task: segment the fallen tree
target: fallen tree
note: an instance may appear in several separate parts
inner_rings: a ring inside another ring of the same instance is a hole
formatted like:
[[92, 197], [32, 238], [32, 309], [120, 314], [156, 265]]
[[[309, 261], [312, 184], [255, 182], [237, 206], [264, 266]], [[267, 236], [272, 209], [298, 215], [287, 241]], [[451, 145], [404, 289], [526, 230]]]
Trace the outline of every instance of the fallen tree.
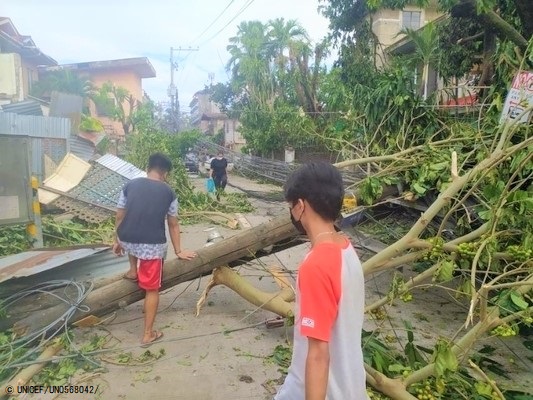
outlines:
[[[387, 156], [366, 157], [344, 162], [338, 167], [367, 166], [373, 173], [355, 188], [360, 199], [377, 201], [386, 186], [390, 187], [390, 175], [398, 175], [413, 168], [413, 153], [417, 158], [417, 163], [431, 172], [438, 171], [437, 178], [443, 182], [437, 196], [404, 236], [363, 263], [365, 276], [406, 265], [425, 262], [426, 269], [406, 282], [395, 282], [394, 288], [382, 299], [368, 306], [366, 311], [372, 311], [422, 285], [429, 286], [451, 281], [456, 273], [462, 278], [455, 291], [470, 297], [470, 309], [465, 318], [465, 332], [450, 338], [439, 338], [431, 360], [425, 364], [417, 361], [408, 366], [412, 373], [408, 376], [387, 376], [370, 365], [365, 365], [369, 384], [393, 399], [414, 399], [409, 390], [433, 376], [440, 385], [440, 391], [448, 390], [442, 379], [457, 371], [459, 364], [466, 361], [474, 344], [488, 332], [516, 334], [516, 322], [531, 319], [531, 306], [526, 300], [533, 284], [533, 256], [528, 245], [532, 232], [531, 184], [533, 177], [533, 138], [514, 124], [509, 124], [494, 137], [481, 136], [475, 140], [467, 137], [429, 142], [413, 151], [404, 150]], [[282, 216], [262, 225], [242, 232], [229, 239], [198, 251], [199, 257], [189, 262], [175, 260], [168, 263], [163, 278], [163, 289], [210, 273], [217, 268], [207, 289], [219, 284], [227, 285], [252, 303], [284, 316], [293, 315], [291, 290], [284, 286], [278, 293], [259, 293], [238, 274], [223, 266], [237, 263], [260, 255], [261, 249], [294, 237], [296, 232], [287, 216]], [[102, 287], [89, 294], [84, 303], [93, 315], [102, 315], [141, 299], [144, 295], [134, 284], [121, 280]], [[54, 321], [61, 312], [61, 307], [55, 307], [19, 321], [16, 328], [22, 331]], [[423, 196], [412, 183], [402, 192], [405, 199]], [[442, 235], [452, 218], [457, 237], [450, 239]], [[429, 224], [439, 219], [437, 233], [428, 232]], [[76, 321], [88, 314], [78, 310], [71, 321]], [[431, 159], [440, 157], [437, 169]], [[467, 205], [473, 198], [477, 205], [473, 208]], [[484, 150], [481, 157], [477, 153], [480, 147]], [[455, 153], [454, 148], [464, 149]], [[448, 152], [447, 158], [441, 159]]]
[[[183, 282], [189, 281], [210, 273], [217, 267], [223, 265], [238, 265], [262, 254], [266, 254], [265, 248], [276, 244], [275, 251], [292, 246], [300, 241], [295, 240], [289, 241], [298, 234], [287, 216], [282, 216], [260, 225], [243, 231], [225, 240], [204, 248], [197, 250], [198, 257], [190, 261], [186, 261], [175, 259], [165, 263], [162, 281], [162, 290]], [[83, 303], [83, 307], [88, 307], [89, 311], [78, 310], [71, 319], [71, 323], [90, 315], [101, 316], [144, 298], [144, 291], [140, 290], [137, 285], [129, 281], [121, 279], [101, 287], [89, 293]], [[37, 328], [53, 323], [65, 310], [65, 305], [58, 305], [41, 311], [37, 311], [25, 318], [16, 322], [13, 328], [17, 332], [33, 331]]]
[[[382, 393], [396, 400], [413, 399], [412, 388], [432, 377], [436, 383], [435, 394], [442, 395], [447, 390], [453, 392], [453, 385], [446, 385], [444, 378], [448, 378], [458, 370], [460, 364], [469, 361], [469, 355], [477, 342], [487, 334], [509, 336], [518, 334], [518, 323], [532, 324], [531, 292], [533, 287], [533, 223], [533, 139], [529, 133], [531, 125], [523, 127], [515, 123], [510, 123], [499, 129], [495, 137], [479, 137], [468, 144], [466, 139], [450, 138], [424, 144], [389, 155], [364, 157], [339, 163], [337, 167], [366, 166], [374, 172], [355, 188], [377, 198], [382, 192], [379, 178], [397, 175], [413, 168], [413, 154], [419, 152], [416, 166], [428, 164], [426, 171], [440, 173], [435, 176], [444, 182], [437, 197], [421, 215], [404, 236], [363, 263], [365, 277], [378, 272], [423, 262], [425, 269], [406, 282], [401, 280], [392, 284], [391, 293], [365, 308], [367, 312], [373, 311], [421, 286], [443, 288], [443, 282], [458, 281], [457, 288], [444, 288], [470, 298], [469, 312], [465, 316], [464, 332], [459, 331], [454, 337], [438, 339], [431, 359], [427, 363], [417, 360], [404, 367], [411, 372], [406, 376], [387, 376], [369, 365], [365, 365], [368, 383]], [[226, 285], [253, 303], [287, 317], [292, 316], [292, 307], [282, 299], [287, 293], [286, 287], [276, 294], [255, 293], [239, 274], [227, 268], [219, 268], [210, 281], [204, 295], [217, 284]], [[486, 387], [494, 398], [503, 398], [502, 392], [483, 374]], [[456, 238], [447, 238], [442, 234], [452, 219]], [[421, 197], [414, 191], [405, 190], [403, 194], [404, 199]], [[428, 228], [436, 219], [438, 228], [435, 235], [429, 232]], [[442, 154], [448, 150], [447, 161], [442, 162]], [[454, 152], [455, 147], [465, 149], [465, 153]], [[470, 360], [469, 364], [479, 372], [479, 367]], [[438, 165], [432, 164], [432, 158], [440, 159]], [[480, 148], [484, 149], [482, 158], [477, 153]]]

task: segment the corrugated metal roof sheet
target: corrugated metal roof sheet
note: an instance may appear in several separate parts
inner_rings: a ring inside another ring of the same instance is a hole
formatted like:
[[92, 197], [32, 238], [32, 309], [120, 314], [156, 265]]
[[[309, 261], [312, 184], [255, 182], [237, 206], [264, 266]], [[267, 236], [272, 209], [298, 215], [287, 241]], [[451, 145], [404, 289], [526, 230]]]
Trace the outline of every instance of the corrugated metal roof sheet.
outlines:
[[146, 172], [141, 170], [130, 163], [114, 155], [110, 154], [106, 154], [95, 161], [105, 167], [113, 171], [130, 180], [139, 177], [146, 177]]
[[[61, 164], [53, 175], [44, 182], [45, 187], [39, 193], [40, 201], [67, 211], [86, 221], [95, 222], [101, 222], [114, 215], [120, 192], [126, 183], [131, 179], [142, 176], [147, 174], [131, 164], [113, 155], [106, 155], [93, 162], [89, 168], [82, 171], [79, 164], [90, 165], [71, 154]], [[52, 195], [46, 193], [46, 186], [63, 192], [66, 194]], [[83, 177], [79, 176], [83, 171]]]
[[56, 250], [30, 251], [9, 256], [0, 259], [0, 282], [15, 278], [25, 277], [40, 273], [68, 263], [77, 260], [87, 257], [96, 253], [101, 252], [109, 248], [108, 246], [99, 246], [95, 247], [79, 248], [74, 249]]
[[41, 105], [36, 101], [30, 100], [18, 102], [2, 105], [1, 107], [4, 112], [8, 112], [17, 114], [41, 116], [43, 115]]
[[85, 161], [89, 161], [94, 157], [96, 153], [96, 149], [94, 145], [88, 141], [77, 136], [73, 136], [69, 141], [70, 145], [70, 152]]
[[0, 134], [25, 135], [37, 138], [45, 138], [70, 139], [70, 129], [71, 121], [67, 118], [20, 115], [9, 112], [0, 112]]

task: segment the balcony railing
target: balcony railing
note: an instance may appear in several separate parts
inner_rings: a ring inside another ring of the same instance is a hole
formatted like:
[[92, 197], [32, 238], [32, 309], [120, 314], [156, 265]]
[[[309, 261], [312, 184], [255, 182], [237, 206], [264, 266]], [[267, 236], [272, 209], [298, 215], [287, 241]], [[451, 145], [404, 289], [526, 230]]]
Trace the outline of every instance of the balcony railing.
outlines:
[[485, 106], [487, 93], [491, 86], [456, 85], [458, 86], [447, 86], [436, 91], [436, 103], [438, 108], [444, 109], [459, 110], [478, 109]]

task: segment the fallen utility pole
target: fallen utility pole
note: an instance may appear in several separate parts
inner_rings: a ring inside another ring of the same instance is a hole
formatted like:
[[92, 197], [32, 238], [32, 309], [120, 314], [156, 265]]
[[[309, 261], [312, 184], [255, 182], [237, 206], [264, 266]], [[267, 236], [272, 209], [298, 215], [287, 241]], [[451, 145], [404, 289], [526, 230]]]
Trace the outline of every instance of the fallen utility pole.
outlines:
[[[291, 247], [299, 242], [287, 243], [287, 239], [294, 238], [298, 233], [287, 216], [283, 215], [255, 227], [247, 229], [229, 238], [204, 248], [197, 250], [197, 257], [189, 261], [174, 259], [165, 263], [162, 281], [162, 290], [169, 288], [183, 282], [189, 281], [211, 273], [214, 268], [225, 265], [233, 266], [242, 264], [242, 260], [247, 260], [261, 256], [261, 251], [269, 246], [279, 244], [281, 248]], [[68, 323], [71, 324], [90, 315], [102, 316], [144, 298], [144, 291], [138, 288], [137, 284], [127, 280], [122, 279], [96, 289], [89, 293], [82, 305], [90, 307], [90, 312], [77, 311]], [[61, 304], [41, 311], [36, 311], [27, 317], [16, 322], [13, 327], [16, 332], [32, 331], [57, 321], [64, 312], [65, 306]], [[280, 247], [274, 250], [279, 251]]]

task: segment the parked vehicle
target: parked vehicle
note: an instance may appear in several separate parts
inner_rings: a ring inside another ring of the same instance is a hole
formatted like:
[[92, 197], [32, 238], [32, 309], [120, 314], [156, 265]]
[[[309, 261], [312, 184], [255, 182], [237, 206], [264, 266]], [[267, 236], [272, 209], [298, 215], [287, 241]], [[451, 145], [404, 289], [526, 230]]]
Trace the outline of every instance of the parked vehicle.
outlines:
[[184, 163], [186, 168], [188, 172], [194, 173], [198, 173], [199, 171], [199, 161], [197, 156], [193, 153], [187, 153], [185, 156]]

